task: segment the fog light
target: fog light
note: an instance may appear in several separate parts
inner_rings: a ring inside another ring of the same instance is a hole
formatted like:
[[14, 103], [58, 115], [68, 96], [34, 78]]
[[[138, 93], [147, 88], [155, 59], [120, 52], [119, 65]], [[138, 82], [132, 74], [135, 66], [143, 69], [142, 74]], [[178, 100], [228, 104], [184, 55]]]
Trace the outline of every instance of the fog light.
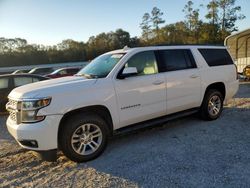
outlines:
[[20, 141], [19, 141], [21, 145], [33, 148], [38, 148], [38, 144], [36, 140], [22, 140]]

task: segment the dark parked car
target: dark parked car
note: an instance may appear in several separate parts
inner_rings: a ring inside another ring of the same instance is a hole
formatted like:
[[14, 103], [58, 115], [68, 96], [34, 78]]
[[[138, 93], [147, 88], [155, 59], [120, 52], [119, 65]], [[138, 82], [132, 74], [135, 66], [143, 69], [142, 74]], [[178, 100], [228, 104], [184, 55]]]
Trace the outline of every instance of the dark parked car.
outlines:
[[68, 76], [72, 76], [76, 74], [81, 68], [77, 67], [70, 67], [66, 68], [61, 68], [57, 70], [56, 70], [50, 74], [46, 75], [46, 77], [55, 78], [63, 77]]
[[54, 70], [54, 68], [50, 67], [46, 67], [48, 68], [34, 68], [27, 73], [41, 75], [42, 76], [52, 73]]
[[2, 112], [6, 111], [5, 108], [5, 106], [8, 100], [7, 97], [10, 92], [15, 88], [23, 85], [40, 81], [49, 79], [50, 78], [39, 76], [40, 75], [24, 74], [8, 74], [4, 75], [0, 75], [0, 112]]

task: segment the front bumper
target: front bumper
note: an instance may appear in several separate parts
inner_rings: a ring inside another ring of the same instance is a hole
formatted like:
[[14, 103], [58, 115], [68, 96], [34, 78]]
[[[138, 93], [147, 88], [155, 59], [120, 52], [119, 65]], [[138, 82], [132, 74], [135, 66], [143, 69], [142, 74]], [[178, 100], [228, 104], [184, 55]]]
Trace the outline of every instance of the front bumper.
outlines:
[[[9, 117], [7, 120], [7, 128], [10, 133], [17, 141], [22, 147], [27, 149], [39, 151], [43, 151], [57, 149], [58, 147], [58, 138], [57, 140], [59, 124], [62, 117], [62, 115], [48, 115], [50, 116], [46, 116], [45, 120], [42, 121], [37, 123], [22, 124], [18, 124]], [[20, 142], [25, 140], [29, 140], [36, 141], [38, 145], [37, 147], [31, 147], [21, 144]]]

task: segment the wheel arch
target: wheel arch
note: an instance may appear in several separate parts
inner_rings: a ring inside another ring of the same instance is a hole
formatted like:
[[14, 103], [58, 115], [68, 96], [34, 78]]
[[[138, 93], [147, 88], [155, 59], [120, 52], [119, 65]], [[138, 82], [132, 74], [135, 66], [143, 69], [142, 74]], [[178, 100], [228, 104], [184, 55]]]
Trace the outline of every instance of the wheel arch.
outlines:
[[58, 133], [57, 139], [58, 138], [59, 140], [60, 131], [61, 131], [65, 121], [70, 117], [76, 114], [83, 113], [93, 113], [98, 115], [105, 120], [108, 126], [109, 134], [110, 135], [114, 134], [113, 133], [113, 122], [111, 114], [107, 107], [102, 105], [92, 105], [94, 106], [89, 106], [81, 108], [75, 109], [66, 113], [62, 118], [59, 124]]
[[214, 83], [213, 83], [207, 86], [205, 92], [204, 91], [203, 101], [204, 99], [204, 98], [207, 92], [212, 89], [219, 90], [217, 91], [221, 92], [222, 96], [223, 96], [223, 100], [225, 99], [226, 93], [226, 88], [224, 83], [222, 82], [216, 82]]

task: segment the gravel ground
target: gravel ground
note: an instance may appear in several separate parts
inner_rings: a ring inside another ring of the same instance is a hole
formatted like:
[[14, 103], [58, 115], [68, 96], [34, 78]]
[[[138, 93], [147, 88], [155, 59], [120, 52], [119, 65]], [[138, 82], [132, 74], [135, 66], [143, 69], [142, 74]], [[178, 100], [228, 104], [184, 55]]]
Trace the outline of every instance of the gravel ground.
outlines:
[[148, 129], [134, 133], [113, 138], [109, 143], [106, 151], [100, 157], [93, 161], [81, 164], [73, 163], [61, 155], [56, 163], [43, 162], [38, 160], [31, 151], [27, 151], [19, 147], [14, 140], [8, 133], [6, 129], [4, 117], [0, 118], [0, 187], [151, 187], [249, 187], [250, 183], [250, 154], [249, 150], [250, 146], [250, 84], [240, 84], [240, 89], [234, 100], [231, 100], [225, 109], [220, 119], [215, 121], [207, 122], [200, 120], [193, 116], [172, 121], [152, 129]]

